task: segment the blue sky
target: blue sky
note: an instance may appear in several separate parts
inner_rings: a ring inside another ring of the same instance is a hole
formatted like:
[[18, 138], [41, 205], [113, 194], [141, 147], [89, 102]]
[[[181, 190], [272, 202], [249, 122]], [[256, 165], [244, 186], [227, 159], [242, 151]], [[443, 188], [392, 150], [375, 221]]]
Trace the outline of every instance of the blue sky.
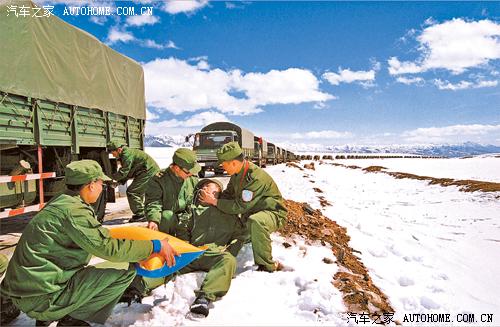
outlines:
[[[115, 2], [93, 1], [91, 6], [111, 6], [115, 14], [117, 7], [135, 6], [136, 16], [63, 16], [63, 10], [74, 4], [64, 2], [57, 5], [54, 12], [61, 18], [87, 31], [116, 50], [142, 63], [145, 71], [148, 114], [147, 133], [152, 134], [184, 135], [198, 130], [205, 124], [218, 120], [231, 120], [277, 143], [306, 145], [459, 143], [468, 141], [500, 145], [500, 2], [290, 2], [286, 1], [256, 2], [157, 1]], [[140, 7], [153, 7], [153, 15], [140, 16]]]

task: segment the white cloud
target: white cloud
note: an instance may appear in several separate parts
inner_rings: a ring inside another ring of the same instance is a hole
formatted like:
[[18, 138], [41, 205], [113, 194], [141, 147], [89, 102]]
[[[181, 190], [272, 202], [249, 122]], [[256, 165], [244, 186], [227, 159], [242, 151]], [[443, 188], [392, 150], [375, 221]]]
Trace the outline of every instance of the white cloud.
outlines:
[[310, 102], [325, 101], [333, 99], [331, 95], [318, 91], [319, 81], [309, 70], [290, 68], [282, 71], [272, 70], [266, 73], [249, 73], [242, 75], [240, 71], [235, 71], [232, 82], [235, 89], [246, 92], [247, 97], [259, 105], [276, 104], [296, 104], [306, 102]]
[[153, 25], [159, 22], [159, 18], [157, 16], [151, 15], [146, 15], [142, 15], [132, 16], [128, 16], [126, 20], [126, 24], [130, 26], [137, 26], [137, 27], [145, 25]]
[[425, 24], [433, 24], [424, 29], [417, 39], [419, 45], [420, 57], [414, 62], [409, 61], [401, 62], [397, 57], [392, 57], [388, 60], [389, 66], [389, 73], [393, 75], [412, 73], [419, 73], [434, 69], [444, 69], [450, 71], [454, 74], [459, 74], [470, 68], [482, 66], [493, 60], [500, 59], [500, 24], [494, 22], [490, 20], [472, 21], [466, 21], [462, 19], [453, 19], [437, 25], [433, 20], [427, 20]]
[[327, 72], [321, 76], [333, 85], [338, 85], [341, 83], [366, 82], [373, 82], [375, 79], [375, 69], [368, 71], [352, 71], [348, 69], [340, 70], [339, 68], [339, 73]]
[[108, 34], [107, 41], [108, 44], [114, 44], [118, 42], [128, 43], [129, 42], [136, 40], [132, 33], [128, 32], [124, 30], [122, 31], [118, 29], [118, 27], [114, 26], [116, 27], [111, 27]]
[[175, 49], [179, 49], [175, 44], [173, 41], [170, 41], [166, 44], [160, 44], [153, 40], [149, 39], [144, 39], [146, 40], [137, 40], [141, 46], [148, 48], [161, 49], [171, 48]]
[[159, 118], [159, 116], [155, 113], [151, 111], [148, 108], [146, 111], [146, 116], [148, 121], [155, 120]]
[[425, 70], [423, 66], [420, 66], [415, 63], [411, 62], [401, 62], [395, 57], [391, 57], [388, 61], [389, 66], [388, 70], [391, 75], [408, 74], [413, 74], [422, 72]]
[[456, 125], [441, 127], [420, 128], [402, 133], [402, 137], [411, 142], [431, 143], [448, 142], [454, 142], [473, 141], [480, 142], [489, 139], [494, 135], [500, 135], [500, 125], [490, 125], [472, 124], [470, 125]]
[[343, 139], [353, 137], [353, 134], [350, 132], [342, 132], [331, 130], [324, 130], [322, 131], [313, 131], [302, 133], [292, 133], [290, 137], [293, 139], [321, 139], [325, 140], [330, 139]]
[[91, 16], [89, 20], [94, 23], [102, 26], [103, 25], [107, 22], [107, 16]]
[[494, 87], [498, 85], [498, 81], [494, 80], [488, 81], [483, 80], [481, 81], [467, 81], [463, 80], [459, 82], [454, 84], [448, 81], [443, 81], [440, 79], [435, 79], [434, 84], [441, 90], [452, 90], [452, 91], [468, 89], [474, 89], [488, 87]]
[[168, 13], [172, 14], [185, 13], [189, 13], [194, 12], [204, 7], [208, 4], [208, 0], [169, 0], [171, 1], [166, 1], [162, 9]]
[[207, 61], [205, 60], [199, 60], [197, 64], [197, 68], [201, 70], [209, 70], [210, 68], [210, 67]]
[[196, 129], [193, 127], [202, 127], [214, 122], [225, 121], [229, 121], [229, 119], [224, 115], [218, 112], [212, 111], [206, 111], [194, 115], [184, 120], [180, 120], [174, 119], [155, 122], [148, 121], [146, 125], [146, 133], [150, 135], [154, 135], [165, 134], [165, 131], [170, 131], [175, 128], [182, 130], [181, 134], [187, 134]]
[[173, 41], [169, 40], [166, 46], [168, 48], [176, 49], [180, 50], [180, 49]]
[[165, 45], [164, 45], [156, 43], [156, 41], [148, 39], [144, 40], [143, 40], [142, 44], [144, 47], [158, 49], [163, 49], [167, 46]]
[[132, 42], [142, 47], [148, 48], [159, 49], [164, 49], [168, 48], [179, 49], [172, 40], [165, 44], [160, 44], [153, 40], [149, 39], [139, 39], [135, 37], [132, 33], [128, 31], [124, 28], [120, 29], [116, 26], [110, 28], [106, 42], [109, 46], [119, 42], [127, 43]]
[[226, 71], [219, 69], [209, 69], [209, 65], [202, 59], [194, 64], [174, 58], [157, 59], [143, 65], [145, 73], [146, 87], [146, 97], [148, 105], [166, 110], [176, 114], [188, 111], [196, 111], [205, 109], [215, 109], [226, 114], [245, 115], [256, 113], [262, 111], [261, 107], [270, 104], [295, 104], [307, 102], [322, 102], [334, 99], [332, 95], [320, 91], [318, 79], [308, 70], [292, 68], [282, 71], [272, 70], [266, 73], [244, 73], [239, 70]]
[[408, 77], [399, 76], [396, 80], [397, 82], [402, 83], [408, 85], [415, 84], [419, 85], [423, 83], [425, 83], [424, 82], [423, 78], [419, 77], [412, 77], [408, 78]]

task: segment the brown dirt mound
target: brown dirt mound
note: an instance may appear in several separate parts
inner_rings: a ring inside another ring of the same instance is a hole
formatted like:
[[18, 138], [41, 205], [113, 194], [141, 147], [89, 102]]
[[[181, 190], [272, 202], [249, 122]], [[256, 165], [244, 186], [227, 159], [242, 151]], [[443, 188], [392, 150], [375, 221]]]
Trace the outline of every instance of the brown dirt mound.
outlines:
[[361, 170], [368, 172], [379, 172], [379, 171], [387, 169], [386, 167], [380, 166], [371, 166], [367, 167]]
[[318, 196], [318, 198], [320, 202], [320, 204], [323, 208], [327, 206], [331, 206], [331, 203], [322, 196]]
[[285, 166], [290, 167], [294, 167], [299, 169], [300, 170], [304, 170], [294, 162], [289, 162], [285, 164], [287, 165]]
[[344, 167], [351, 169], [360, 169], [362, 168], [356, 165], [352, 165], [346, 166], [344, 164]]
[[315, 167], [314, 162], [312, 162], [308, 164], [304, 164], [304, 168], [306, 169], [315, 170]]
[[428, 180], [430, 185], [452, 186], [456, 186], [460, 187], [459, 191], [468, 192], [473, 192], [477, 191], [488, 192], [500, 192], [500, 183], [480, 181], [474, 180], [458, 180], [447, 178], [437, 178], [426, 176], [421, 176], [412, 174], [397, 172], [383, 172], [399, 179], [407, 178], [411, 179], [424, 180]]
[[340, 226], [335, 222], [322, 215], [321, 210], [313, 210], [309, 205], [289, 200], [284, 200], [288, 211], [287, 222], [280, 232], [284, 236], [300, 235], [311, 241], [320, 241], [322, 245], [330, 244], [333, 252], [337, 259], [337, 263], [343, 272], [337, 272], [333, 278], [333, 283], [343, 294], [343, 298], [349, 312], [364, 313], [369, 312], [372, 316], [390, 312], [394, 312], [385, 294], [383, 294], [379, 288], [375, 286], [366, 268], [360, 260], [354, 253], [359, 252], [349, 247], [348, 243], [350, 239], [345, 228]]
[[313, 190], [317, 193], [323, 193], [323, 191], [319, 188], [313, 188]]

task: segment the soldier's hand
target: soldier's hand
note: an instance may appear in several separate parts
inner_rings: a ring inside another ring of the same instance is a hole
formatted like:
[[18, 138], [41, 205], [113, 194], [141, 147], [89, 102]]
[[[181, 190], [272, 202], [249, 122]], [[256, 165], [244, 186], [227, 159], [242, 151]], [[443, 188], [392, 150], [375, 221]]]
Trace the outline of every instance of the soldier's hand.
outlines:
[[152, 221], [148, 222], [147, 228], [157, 231], [158, 231], [158, 224], [156, 223], [157, 222]]
[[213, 206], [217, 206], [217, 199], [213, 194], [208, 192], [203, 189], [201, 189], [199, 195], [199, 201], [205, 204], [211, 205]]
[[175, 255], [179, 256], [179, 253], [168, 243], [168, 239], [164, 239], [160, 241], [162, 246], [161, 249], [162, 250], [158, 253], [165, 258], [168, 267], [172, 267], [175, 263]]

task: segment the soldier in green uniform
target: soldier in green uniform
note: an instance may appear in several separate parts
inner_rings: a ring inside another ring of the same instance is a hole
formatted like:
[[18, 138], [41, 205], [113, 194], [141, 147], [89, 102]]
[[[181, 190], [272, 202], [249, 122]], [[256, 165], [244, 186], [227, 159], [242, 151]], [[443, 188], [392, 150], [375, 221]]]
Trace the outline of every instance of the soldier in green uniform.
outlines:
[[198, 181], [196, 174], [202, 169], [196, 160], [196, 154], [192, 150], [185, 148], [180, 148], [175, 151], [173, 156], [171, 165], [158, 173], [153, 177], [147, 187], [145, 198], [145, 211], [148, 222], [148, 228], [155, 230], [159, 230], [165, 233], [171, 234], [176, 223], [176, 214], [185, 210], [188, 205], [193, 202], [193, 196], [195, 187]]
[[[9, 323], [18, 317], [20, 313], [20, 311], [12, 302], [9, 298], [0, 293], [0, 325], [5, 325]], [[0, 254], [0, 278], [2, 277], [7, 269], [8, 264], [9, 260], [4, 254]]]
[[209, 303], [225, 295], [228, 291], [237, 266], [236, 257], [246, 238], [246, 227], [237, 215], [227, 214], [214, 207], [201, 202], [197, 195], [202, 191], [212, 194], [215, 198], [219, 198], [223, 188], [222, 184], [216, 180], [204, 179], [197, 184], [195, 195], [195, 202], [183, 213], [179, 215], [178, 222], [175, 235], [196, 246], [207, 245], [208, 249], [200, 258], [181, 270], [180, 274], [196, 271], [204, 271], [208, 272], [194, 301], [190, 308], [191, 312], [207, 316], [209, 312]]
[[37, 320], [37, 325], [46, 326], [52, 321], [59, 320], [58, 326], [88, 326], [87, 321], [103, 324], [122, 295], [137, 274], [131, 264], [127, 270], [109, 269], [100, 269], [87, 265], [93, 255], [112, 261], [123, 262], [134, 262], [146, 259], [155, 251], [164, 256], [169, 267], [175, 264], [176, 251], [169, 245], [167, 239], [149, 241], [114, 239], [109, 237], [109, 231], [98, 222], [91, 204], [96, 201], [102, 191], [102, 182], [110, 179], [105, 175], [98, 163], [92, 160], [74, 161], [67, 165], [65, 170], [67, 190], [53, 199], [29, 222], [20, 239], [7, 269], [6, 276], [2, 283], [1, 292], [12, 299], [13, 303], [29, 316]]
[[236, 215], [241, 215], [246, 222], [252, 245], [254, 259], [259, 270], [271, 272], [284, 268], [280, 263], [273, 260], [270, 233], [275, 231], [284, 224], [287, 212], [282, 196], [275, 182], [265, 171], [244, 158], [238, 142], [231, 142], [222, 146], [217, 152], [218, 162], [231, 177], [227, 187], [219, 199], [206, 192], [201, 192], [201, 201], [215, 206], [224, 213]]
[[119, 158], [122, 165], [118, 172], [112, 175], [112, 178], [121, 184], [126, 183], [128, 179], [134, 178], [132, 182], [128, 187], [126, 192], [130, 208], [133, 214], [129, 222], [136, 222], [145, 220], [144, 205], [144, 198], [147, 185], [151, 178], [161, 170], [153, 158], [143, 151], [138, 149], [131, 149], [120, 142], [112, 141], [107, 144], [108, 151], [110, 151], [115, 158]]

